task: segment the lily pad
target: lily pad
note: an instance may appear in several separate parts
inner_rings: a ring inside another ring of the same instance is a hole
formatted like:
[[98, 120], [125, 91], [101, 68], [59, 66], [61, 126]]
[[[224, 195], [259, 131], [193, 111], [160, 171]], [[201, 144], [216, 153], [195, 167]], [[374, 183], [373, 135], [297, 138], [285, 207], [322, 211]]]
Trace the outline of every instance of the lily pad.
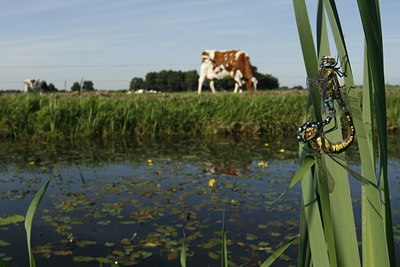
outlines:
[[260, 229], [266, 229], [267, 227], [267, 225], [263, 224], [259, 224], [257, 227]]
[[219, 255], [213, 252], [209, 252], [208, 255], [209, 257], [215, 260], [219, 259]]
[[8, 246], [10, 243], [3, 240], [0, 240], [0, 246]]
[[104, 242], [104, 246], [109, 247], [111, 247], [115, 245], [114, 243], [110, 242]]
[[0, 225], [7, 225], [19, 223], [24, 221], [24, 216], [20, 215], [11, 215], [13, 216], [0, 217]]
[[6, 257], [2, 259], [4, 262], [8, 262], [12, 260], [14, 258], [10, 257]]
[[69, 250], [62, 250], [58, 251], [53, 251], [53, 254], [57, 256], [68, 256], [73, 254], [73, 252]]
[[274, 237], [278, 237], [282, 235], [281, 234], [277, 232], [272, 232], [270, 235]]
[[88, 245], [94, 245], [98, 242], [95, 241], [85, 240], [80, 240], [76, 242], [76, 245], [79, 247], [84, 247]]
[[77, 257], [73, 257], [73, 260], [77, 262], [89, 262], [95, 260], [95, 258], [86, 256], [75, 256]]
[[107, 221], [98, 221], [97, 224], [102, 225], [108, 225], [112, 222], [109, 220], [105, 220]]

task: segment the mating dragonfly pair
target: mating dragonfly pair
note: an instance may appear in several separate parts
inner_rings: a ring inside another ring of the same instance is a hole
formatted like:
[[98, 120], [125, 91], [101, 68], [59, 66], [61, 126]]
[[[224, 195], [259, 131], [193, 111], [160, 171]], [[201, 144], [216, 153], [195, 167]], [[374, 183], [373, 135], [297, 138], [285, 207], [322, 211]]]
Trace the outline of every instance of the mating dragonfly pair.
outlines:
[[[299, 142], [306, 143], [310, 143], [311, 147], [315, 152], [328, 154], [331, 153], [337, 154], [344, 151], [353, 143], [355, 136], [355, 130], [352, 118], [342, 98], [341, 87], [338, 80], [338, 76], [343, 77], [344, 73], [340, 71], [340, 67], [337, 67], [337, 63], [333, 57], [325, 56], [321, 59], [320, 68], [315, 79], [309, 79], [308, 84], [310, 87], [310, 83], [315, 83], [321, 92], [323, 101], [328, 110], [329, 114], [325, 120], [314, 122], [307, 122], [298, 128], [297, 133], [297, 138]], [[335, 130], [338, 128], [337, 124], [336, 111], [334, 105], [335, 99], [341, 111], [346, 120], [347, 126], [347, 134], [346, 138], [338, 142], [331, 142], [324, 135]], [[331, 129], [325, 130], [324, 127], [328, 125], [333, 119], [334, 121], [334, 125]]]
[[[328, 108], [328, 114], [325, 120], [314, 122], [307, 122], [298, 128], [297, 133], [297, 138], [299, 142], [305, 143], [309, 143], [314, 154], [327, 154], [334, 161], [345, 169], [355, 178], [365, 184], [370, 184], [378, 189], [377, 185], [371, 182], [336, 159], [333, 154], [338, 154], [344, 152], [354, 142], [355, 136], [355, 129], [352, 118], [343, 100], [341, 90], [345, 86], [340, 86], [338, 79], [338, 77], [343, 77], [344, 73], [340, 71], [340, 67], [337, 66], [337, 62], [333, 57], [325, 56], [321, 59], [320, 68], [315, 79], [308, 79], [308, 83], [314, 83], [321, 92], [324, 105]], [[336, 142], [332, 142], [326, 138], [326, 134], [335, 130], [338, 128], [334, 101], [337, 102], [341, 112], [345, 118], [347, 125], [347, 135], [343, 140]], [[328, 130], [324, 130], [324, 127], [328, 125], [334, 119], [334, 126]], [[332, 176], [326, 184], [334, 184]], [[329, 192], [332, 192], [332, 186], [330, 186]]]

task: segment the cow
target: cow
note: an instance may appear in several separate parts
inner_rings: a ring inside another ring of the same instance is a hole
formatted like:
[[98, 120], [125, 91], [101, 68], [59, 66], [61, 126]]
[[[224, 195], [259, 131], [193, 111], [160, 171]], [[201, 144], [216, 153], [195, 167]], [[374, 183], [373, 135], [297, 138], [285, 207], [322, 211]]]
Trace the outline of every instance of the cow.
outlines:
[[25, 80], [24, 81], [24, 92], [26, 93], [33, 90], [38, 89], [42, 92], [43, 91], [48, 91], [48, 86], [46, 82], [46, 81], [39, 79], [27, 79]]
[[198, 90], [198, 94], [201, 94], [202, 86], [205, 79], [206, 78], [210, 80], [210, 87], [213, 93], [215, 93], [214, 80], [217, 79], [221, 79], [229, 76], [234, 78], [235, 84], [234, 93], [237, 93], [240, 87], [245, 83], [248, 90], [256, 90], [257, 84], [257, 80], [254, 75], [252, 66], [248, 55], [246, 52], [239, 50], [223, 51], [207, 50], [202, 53], [202, 60], [199, 79]]

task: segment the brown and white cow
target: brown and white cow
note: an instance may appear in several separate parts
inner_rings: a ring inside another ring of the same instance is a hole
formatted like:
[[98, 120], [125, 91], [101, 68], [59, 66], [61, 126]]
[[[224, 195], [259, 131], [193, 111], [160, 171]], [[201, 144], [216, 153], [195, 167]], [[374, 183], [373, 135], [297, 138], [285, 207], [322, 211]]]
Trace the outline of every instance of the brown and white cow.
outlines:
[[39, 79], [27, 79], [25, 80], [24, 81], [24, 92], [27, 92], [32, 91], [36, 89], [38, 89], [41, 91], [47, 91], [48, 89], [48, 87], [46, 81]]
[[210, 80], [210, 87], [213, 93], [215, 93], [214, 80], [223, 78], [229, 76], [233, 77], [235, 81], [234, 93], [237, 93], [240, 87], [245, 83], [248, 90], [256, 90], [257, 84], [257, 80], [254, 76], [253, 69], [248, 55], [246, 52], [239, 50], [223, 51], [207, 50], [202, 53], [202, 61], [200, 71], [198, 90], [199, 95], [201, 92], [203, 83], [206, 78]]

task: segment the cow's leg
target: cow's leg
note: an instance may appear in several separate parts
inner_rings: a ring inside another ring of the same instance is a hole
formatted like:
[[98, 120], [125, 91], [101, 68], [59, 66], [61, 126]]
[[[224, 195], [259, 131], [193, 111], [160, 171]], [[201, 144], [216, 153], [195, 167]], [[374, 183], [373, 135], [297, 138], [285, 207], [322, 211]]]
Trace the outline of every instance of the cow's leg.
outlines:
[[205, 79], [205, 75], [200, 75], [198, 82], [198, 94], [201, 94], [202, 89], [202, 85], [203, 85]]
[[29, 86], [27, 82], [24, 82], [24, 91], [26, 94], [29, 90]]
[[237, 93], [239, 90], [239, 88], [241, 92], [241, 89], [240, 89], [243, 84], [242, 80], [241, 79], [237, 80], [235, 77], [235, 84], [234, 93]]
[[210, 83], [209, 83], [211, 91], [213, 92], [211, 93], [216, 93], [215, 87], [214, 84], [214, 80], [210, 80]]
[[240, 86], [239, 86], [238, 82], [235, 82], [234, 93], [237, 93]]
[[255, 92], [257, 89], [258, 80], [254, 77], [252, 77], [251, 80], [253, 84], [254, 90]]
[[234, 93], [237, 93], [239, 89], [243, 84], [242, 79], [243, 76], [240, 70], [236, 71], [236, 72], [234, 76], [235, 84]]

